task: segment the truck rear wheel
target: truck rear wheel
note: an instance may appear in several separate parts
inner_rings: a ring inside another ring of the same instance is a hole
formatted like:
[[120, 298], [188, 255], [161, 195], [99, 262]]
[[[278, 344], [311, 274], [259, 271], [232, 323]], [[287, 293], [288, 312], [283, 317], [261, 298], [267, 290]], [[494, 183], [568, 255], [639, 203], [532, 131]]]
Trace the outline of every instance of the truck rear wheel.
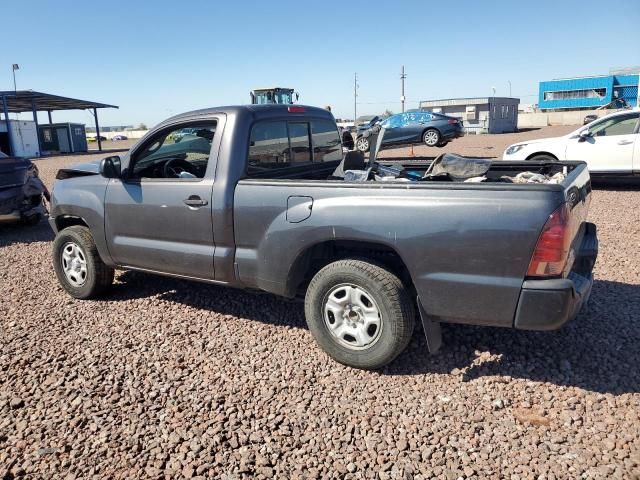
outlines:
[[67, 292], [75, 298], [82, 299], [94, 298], [105, 292], [112, 284], [114, 277], [114, 270], [106, 265], [99, 256], [95, 243], [89, 229], [83, 226], [72, 226], [60, 231], [53, 242], [53, 262], [56, 275], [60, 283]]
[[382, 267], [360, 260], [341, 260], [330, 264], [319, 271], [310, 282], [305, 299], [305, 313], [307, 324], [315, 340], [325, 352], [338, 362], [357, 368], [370, 369], [381, 368], [396, 358], [408, 345], [414, 329], [415, 315], [413, 304], [404, 286], [398, 277]]

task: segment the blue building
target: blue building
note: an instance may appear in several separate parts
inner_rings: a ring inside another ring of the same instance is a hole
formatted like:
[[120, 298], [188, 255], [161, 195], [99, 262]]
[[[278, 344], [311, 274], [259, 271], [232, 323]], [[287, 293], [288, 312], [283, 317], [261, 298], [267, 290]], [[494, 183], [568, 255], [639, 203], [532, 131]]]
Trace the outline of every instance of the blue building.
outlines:
[[633, 107], [637, 105], [638, 97], [638, 86], [639, 80], [638, 69], [633, 73], [628, 70], [613, 71], [607, 76], [583, 77], [539, 82], [539, 93], [538, 108], [542, 110], [583, 109], [593, 109], [615, 103], [613, 106], [618, 107], [626, 105]]

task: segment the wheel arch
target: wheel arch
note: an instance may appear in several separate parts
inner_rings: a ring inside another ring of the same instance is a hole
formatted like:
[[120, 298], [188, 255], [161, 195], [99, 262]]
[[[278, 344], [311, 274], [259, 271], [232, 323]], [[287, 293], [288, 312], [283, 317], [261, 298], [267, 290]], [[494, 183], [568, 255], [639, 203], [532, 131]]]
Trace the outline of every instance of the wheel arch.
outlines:
[[76, 212], [71, 213], [62, 213], [55, 216], [53, 223], [55, 226], [55, 232], [56, 234], [67, 228], [74, 226], [80, 226], [85, 227], [90, 231], [95, 243], [99, 254], [103, 262], [111, 267], [115, 267], [115, 264], [112, 258], [107, 245], [103, 225], [91, 223], [85, 216], [80, 215]]
[[403, 259], [395, 249], [383, 243], [346, 240], [327, 240], [312, 245], [299, 253], [289, 269], [286, 285], [286, 296], [293, 297], [306, 291], [307, 286], [311, 279], [325, 266], [335, 261], [350, 258], [363, 260], [384, 267], [399, 277], [402, 282], [414, 292], [414, 288], [409, 269]]
[[550, 152], [546, 151], [539, 151], [534, 153], [533, 153], [526, 157], [526, 160], [530, 160], [535, 157], [544, 155], [552, 157], [556, 160], [558, 160], [558, 156]]
[[55, 218], [55, 222], [56, 228], [58, 232], [69, 227], [78, 225], [90, 228], [88, 224], [85, 219], [80, 216], [74, 215], [60, 215]]
[[442, 133], [440, 129], [434, 126], [428, 126], [423, 129], [421, 136], [424, 137], [424, 134], [429, 130], [433, 130], [437, 131], [440, 136], [442, 136]]

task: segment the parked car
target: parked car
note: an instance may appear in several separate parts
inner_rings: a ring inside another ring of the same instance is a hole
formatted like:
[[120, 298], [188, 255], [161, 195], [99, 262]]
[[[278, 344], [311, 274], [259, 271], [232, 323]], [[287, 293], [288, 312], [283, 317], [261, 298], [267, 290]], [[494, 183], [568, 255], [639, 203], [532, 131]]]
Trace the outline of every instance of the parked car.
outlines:
[[124, 135], [119, 134], [112, 137], [111, 140], [115, 141], [119, 141], [128, 140], [128, 137]]
[[[555, 329], [576, 316], [589, 295], [593, 280], [591, 272], [597, 253], [596, 226], [585, 221], [590, 200], [589, 175], [584, 162], [534, 163], [529, 162], [493, 163], [486, 159], [443, 158], [433, 162], [385, 165], [354, 150], [343, 156], [339, 133], [331, 113], [321, 108], [272, 104], [203, 109], [174, 117], [152, 129], [126, 154], [59, 170], [52, 194], [50, 224], [55, 233], [52, 260], [58, 280], [71, 297], [86, 299], [105, 294], [113, 282], [115, 268], [136, 270], [252, 290], [262, 290], [288, 298], [303, 297], [306, 321], [316, 342], [335, 360], [358, 368], [379, 368], [393, 360], [409, 343], [418, 311], [431, 352], [440, 347], [440, 321], [533, 330]], [[175, 143], [166, 140], [185, 127], [197, 127], [198, 136]], [[538, 184], [514, 183], [518, 177], [530, 178], [532, 169], [551, 181]]]
[[[87, 141], [90, 142], [97, 142], [98, 140], [98, 136], [94, 135], [92, 136], [87, 137]], [[99, 137], [100, 141], [106, 141], [107, 139], [107, 137], [100, 135]]]
[[598, 119], [599, 118], [598, 115], [594, 114], [590, 114], [585, 116], [583, 121], [583, 125], [586, 125]]
[[[459, 119], [440, 114], [429, 112], [407, 112], [393, 115], [382, 121], [379, 125], [384, 131], [384, 136], [381, 145], [383, 147], [423, 143], [427, 146], [434, 147], [442, 147], [452, 140], [463, 135], [463, 124]], [[364, 152], [369, 150], [370, 146], [369, 137], [375, 126], [370, 129], [358, 133], [356, 140], [356, 148]]]
[[519, 142], [508, 147], [503, 154], [503, 160], [528, 160], [539, 161], [582, 160], [586, 161], [590, 172], [594, 174], [611, 175], [619, 175], [640, 173], [640, 109], [617, 112], [603, 117], [564, 136]]
[[378, 116], [374, 116], [368, 121], [363, 123], [356, 126], [356, 136], [361, 133], [366, 131], [370, 129], [381, 122], [382, 122], [382, 118]]
[[13, 222], [21, 222], [28, 225], [38, 224], [46, 213], [46, 209], [43, 202], [44, 198], [49, 198], [49, 194], [44, 184], [41, 180], [36, 165], [28, 159], [8, 156], [0, 151], [0, 223]]

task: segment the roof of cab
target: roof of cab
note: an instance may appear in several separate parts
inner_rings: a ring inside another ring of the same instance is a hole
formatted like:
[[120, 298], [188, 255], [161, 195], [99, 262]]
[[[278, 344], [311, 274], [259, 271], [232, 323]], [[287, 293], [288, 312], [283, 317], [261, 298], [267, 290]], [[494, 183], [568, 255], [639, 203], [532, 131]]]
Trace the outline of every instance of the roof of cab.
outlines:
[[[331, 112], [323, 108], [296, 104], [294, 105], [264, 104], [262, 105], [246, 105], [228, 106], [212, 107], [185, 112], [166, 119], [160, 124], [170, 123], [181, 120], [192, 120], [200, 117], [203, 118], [219, 113], [234, 115], [240, 115], [244, 113], [250, 113], [257, 119], [279, 116], [284, 114], [289, 115], [307, 116], [311, 115], [319, 117], [324, 117], [333, 120], [334, 118]], [[304, 111], [289, 112], [289, 107], [304, 108]]]

